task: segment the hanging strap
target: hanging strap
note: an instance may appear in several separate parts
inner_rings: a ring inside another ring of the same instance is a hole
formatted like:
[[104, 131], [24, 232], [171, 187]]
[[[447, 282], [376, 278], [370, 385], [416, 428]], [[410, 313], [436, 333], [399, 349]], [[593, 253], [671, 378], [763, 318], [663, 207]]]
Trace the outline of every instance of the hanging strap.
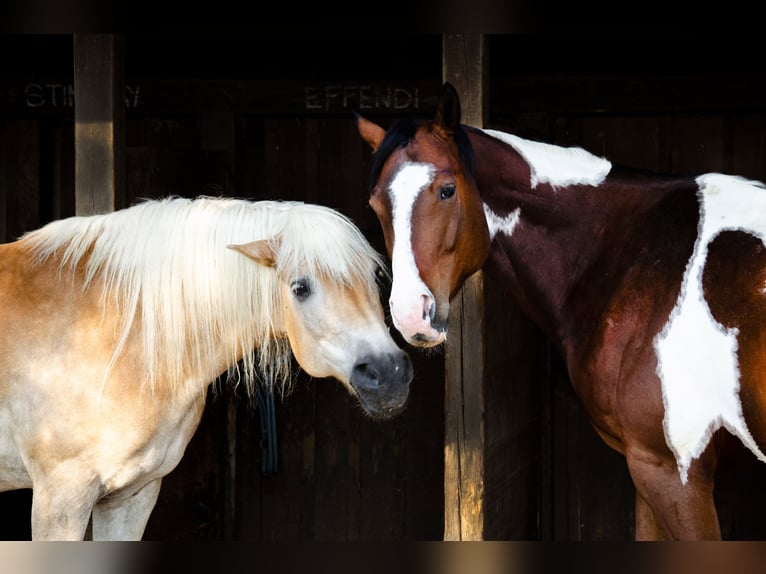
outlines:
[[268, 476], [273, 474], [277, 471], [278, 463], [277, 433], [274, 388], [270, 381], [265, 381], [264, 384], [257, 385], [256, 392], [257, 407], [260, 414], [261, 438], [261, 448], [262, 452], [261, 471], [263, 475]]

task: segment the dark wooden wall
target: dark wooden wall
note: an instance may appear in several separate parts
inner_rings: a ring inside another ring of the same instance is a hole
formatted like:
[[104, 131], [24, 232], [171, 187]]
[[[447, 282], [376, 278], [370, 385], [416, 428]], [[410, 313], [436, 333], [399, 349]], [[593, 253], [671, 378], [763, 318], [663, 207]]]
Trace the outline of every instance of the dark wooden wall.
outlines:
[[[192, 537], [255, 540], [372, 540], [439, 539], [441, 535], [441, 492], [432, 485], [441, 483], [442, 419], [441, 384], [443, 369], [438, 357], [415, 357], [416, 375], [407, 412], [396, 420], [383, 422], [370, 421], [341, 386], [333, 380], [312, 380], [302, 375], [289, 395], [277, 398], [278, 470], [268, 477], [261, 473], [262, 441], [260, 413], [242, 397], [233, 397], [224, 384], [218, 397], [213, 395], [202, 425], [180, 465], [166, 480], [159, 503], [146, 531], [146, 538], [160, 540]], [[374, 216], [366, 205], [366, 181], [370, 156], [360, 144], [353, 118], [266, 117], [258, 115], [217, 115], [211, 118], [129, 120], [126, 167], [131, 196], [157, 196], [174, 187], [181, 195], [214, 194], [309, 201], [332, 206], [351, 216], [379, 249], [383, 248]], [[230, 145], [219, 139], [217, 149], [201, 125], [230, 134]]]
[[[313, 380], [302, 374], [295, 381], [292, 393], [276, 397], [276, 425], [279, 461], [276, 471], [266, 476], [262, 471], [261, 411], [221, 380], [212, 387], [202, 422], [178, 467], [166, 479], [144, 536], [148, 540], [437, 540], [442, 537], [443, 360], [438, 354], [413, 355], [416, 373], [406, 413], [391, 421], [371, 421], [340, 384], [332, 379]], [[127, 204], [147, 197], [215, 195], [307, 201], [329, 205], [350, 216], [379, 250], [383, 250], [382, 234], [366, 199], [371, 154], [355, 129], [354, 110], [389, 119], [421, 106], [418, 90], [424, 85], [437, 93], [439, 68], [439, 36], [425, 40], [423, 58], [431, 49], [435, 82], [414, 82], [406, 73], [368, 82], [326, 81], [319, 68], [337, 66], [354, 44], [337, 43], [314, 49], [313, 58], [330, 58], [320, 65], [311, 62], [311, 53], [284, 74], [275, 69], [271, 55], [250, 44], [250, 52], [220, 62], [200, 48], [188, 47], [178, 51], [157, 39], [126, 37], [126, 120], [125, 163]], [[71, 65], [45, 63], [48, 53], [71, 50], [71, 37], [39, 39], [45, 50], [28, 38], [3, 39], [18, 52], [28, 52], [29, 62], [0, 81], [0, 231], [8, 241], [50, 220], [74, 214], [73, 135], [74, 131]], [[29, 492], [0, 493], [5, 518], [0, 537], [10, 539], [29, 537]], [[220, 47], [219, 57], [227, 47], [243, 50], [245, 42]], [[260, 74], [246, 68], [264, 68]]]
[[[125, 40], [126, 102], [126, 199], [168, 195], [226, 194], [246, 197], [297, 199], [328, 204], [351, 215], [379, 250], [383, 248], [378, 225], [366, 202], [369, 153], [354, 130], [353, 108], [388, 125], [400, 113], [430, 111], [441, 82], [441, 37], [343, 38], [305, 43], [296, 56], [276, 56], [272, 47], [252, 41], [128, 35]], [[414, 352], [416, 374], [409, 409], [393, 422], [370, 422], [335, 381], [298, 379], [292, 394], [276, 400], [280, 463], [275, 475], [262, 475], [260, 413], [221, 382], [179, 467], [167, 477], [145, 536], [151, 540], [440, 540], [443, 530], [444, 357]], [[626, 49], [642, 38], [567, 38], [490, 36], [489, 126], [564, 145], [580, 145], [620, 163], [666, 171], [727, 171], [766, 181], [764, 75], [742, 65], [716, 69], [707, 54], [691, 59], [689, 45], [655, 38], [653, 51], [626, 59], [604, 58], [603, 45]], [[598, 440], [571, 390], [564, 366], [539, 332], [506, 298], [500, 286], [489, 284], [485, 296], [488, 343], [485, 370], [493, 381], [486, 389], [486, 433], [485, 538], [503, 540], [626, 540], [633, 536], [633, 491], [623, 459]], [[70, 38], [5, 38], [3, 54], [26, 54], [7, 63], [0, 81], [0, 234], [6, 241], [47, 221], [74, 213], [73, 130]], [[718, 502], [726, 538], [766, 539], [758, 518], [766, 508], [766, 465], [756, 464], [748, 453], [734, 452], [719, 479]], [[4, 518], [0, 539], [28, 537], [29, 492], [0, 494]], [[362, 69], [348, 54], [363, 47], [369, 60]]]

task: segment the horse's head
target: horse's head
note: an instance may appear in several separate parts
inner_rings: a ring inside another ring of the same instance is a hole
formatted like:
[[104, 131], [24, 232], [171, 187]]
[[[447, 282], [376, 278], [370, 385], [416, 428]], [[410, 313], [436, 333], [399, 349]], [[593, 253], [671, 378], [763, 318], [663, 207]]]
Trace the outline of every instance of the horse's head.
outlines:
[[489, 235], [483, 207], [473, 175], [473, 158], [470, 143], [460, 124], [460, 103], [455, 89], [448, 82], [444, 87], [433, 119], [403, 118], [387, 131], [361, 116], [357, 116], [358, 130], [375, 154], [369, 203], [377, 215], [383, 229], [387, 251], [392, 260], [393, 278], [390, 302], [391, 314], [395, 326], [411, 345], [427, 347], [442, 343], [446, 338], [450, 300], [458, 291], [466, 278], [482, 267], [489, 253]]
[[[389, 418], [401, 412], [405, 407], [413, 374], [413, 368], [409, 356], [396, 345], [387, 327], [376, 280], [377, 262], [372, 258], [365, 258], [356, 263], [362, 266], [344, 279], [322, 271], [321, 266], [279, 265], [280, 239], [257, 241], [231, 247], [261, 264], [275, 269], [279, 284], [280, 325], [274, 328], [284, 330], [296, 360], [303, 370], [315, 378], [333, 377], [343, 383], [352, 395], [356, 396], [366, 413], [375, 418]], [[358, 241], [363, 241], [360, 233]]]

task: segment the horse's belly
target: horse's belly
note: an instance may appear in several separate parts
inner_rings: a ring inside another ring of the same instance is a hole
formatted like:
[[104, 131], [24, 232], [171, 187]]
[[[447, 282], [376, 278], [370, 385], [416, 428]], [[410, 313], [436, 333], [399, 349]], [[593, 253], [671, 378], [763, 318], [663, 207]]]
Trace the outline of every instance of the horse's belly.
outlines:
[[[96, 487], [104, 495], [117, 499], [129, 497], [148, 482], [165, 476], [178, 464], [199, 422], [204, 406], [204, 396], [192, 397], [186, 401], [175, 398], [166, 399], [132, 387], [131, 382], [117, 381], [117, 372], [100, 392], [100, 380], [91, 376], [56, 378], [46, 370], [18, 377], [12, 381], [0, 382], [0, 412], [0, 490], [31, 488], [32, 482], [65, 479]], [[24, 397], [14, 397], [10, 389], [25, 388]], [[67, 393], [58, 392], [62, 388], [67, 389]]]
[[32, 482], [22, 463], [20, 458], [16, 457], [10, 457], [2, 456], [0, 459], [0, 465], [3, 465], [0, 469], [0, 491], [7, 491], [28, 488], [32, 488]]

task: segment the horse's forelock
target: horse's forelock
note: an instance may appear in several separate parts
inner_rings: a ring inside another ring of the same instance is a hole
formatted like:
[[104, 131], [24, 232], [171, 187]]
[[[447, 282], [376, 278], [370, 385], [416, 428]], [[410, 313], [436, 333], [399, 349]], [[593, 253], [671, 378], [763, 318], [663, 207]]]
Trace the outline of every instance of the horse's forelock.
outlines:
[[379, 147], [373, 156], [373, 161], [371, 169], [371, 185], [376, 182], [388, 157], [399, 147], [405, 146], [411, 141], [419, 127], [427, 122], [427, 118], [419, 116], [405, 116], [397, 121], [389, 127]]
[[360, 282], [368, 286], [375, 281], [375, 267], [385, 270], [385, 260], [369, 243], [357, 226], [347, 217], [334, 210], [314, 205], [305, 205], [297, 211], [304, 212], [299, 216], [285, 220], [285, 229], [281, 234], [279, 254], [277, 261], [278, 270], [283, 276], [292, 275], [300, 271], [312, 273], [334, 283], [350, 286]]
[[[418, 129], [429, 122], [427, 118], [420, 116], [406, 116], [396, 121], [387, 131], [378, 149], [373, 156], [373, 160], [370, 177], [371, 185], [375, 184], [380, 176], [383, 167], [386, 161], [395, 150], [408, 144], [414, 137]], [[463, 126], [459, 126], [454, 134], [460, 160], [468, 175], [471, 179], [475, 179], [475, 157], [471, 143]]]

